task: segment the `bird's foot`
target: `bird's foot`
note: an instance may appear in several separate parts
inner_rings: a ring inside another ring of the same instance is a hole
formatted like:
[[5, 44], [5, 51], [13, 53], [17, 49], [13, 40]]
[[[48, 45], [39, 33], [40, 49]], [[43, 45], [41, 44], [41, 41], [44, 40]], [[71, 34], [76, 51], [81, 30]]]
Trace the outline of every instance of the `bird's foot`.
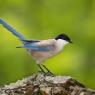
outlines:
[[[52, 72], [46, 68], [46, 66], [43, 65], [43, 64], [40, 65], [39, 63], [38, 65], [41, 71], [38, 72], [42, 73], [44, 76], [56, 76]], [[41, 67], [41, 65], [44, 67], [44, 69]], [[45, 70], [44, 70], [45, 69]], [[47, 71], [47, 72], [46, 72]]]
[[45, 75], [46, 76], [54, 76], [52, 77], [56, 76], [54, 74], [50, 72], [46, 72]]
[[37, 72], [43, 74], [47, 72], [39, 71]]
[[53, 73], [49, 72], [37, 71], [40, 73], [44, 75], [45, 76], [55, 76]]

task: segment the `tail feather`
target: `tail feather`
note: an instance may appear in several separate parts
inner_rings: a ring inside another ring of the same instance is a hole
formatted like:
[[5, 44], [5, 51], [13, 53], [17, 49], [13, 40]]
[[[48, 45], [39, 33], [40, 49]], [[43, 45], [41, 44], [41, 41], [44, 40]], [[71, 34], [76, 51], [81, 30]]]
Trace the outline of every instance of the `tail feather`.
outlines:
[[1, 24], [8, 30], [16, 36], [21, 40], [25, 40], [25, 37], [18, 32], [7, 23], [3, 20], [1, 18], [0, 20], [0, 24]]

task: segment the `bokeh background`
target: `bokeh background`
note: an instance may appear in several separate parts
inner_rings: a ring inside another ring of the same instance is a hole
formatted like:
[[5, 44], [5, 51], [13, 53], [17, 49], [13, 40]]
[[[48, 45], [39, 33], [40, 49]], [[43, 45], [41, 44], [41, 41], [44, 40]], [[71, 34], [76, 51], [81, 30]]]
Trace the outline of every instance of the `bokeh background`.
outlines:
[[[0, 0], [0, 18], [2, 18], [11, 25], [18, 31], [24, 35], [25, 35], [27, 39], [45, 39], [52, 38], [56, 36], [61, 33], [65, 33], [70, 36], [71, 40], [72, 39], [74, 43], [75, 44], [66, 46], [64, 52], [63, 52], [57, 56], [54, 57], [45, 62], [45, 64], [54, 74], [59, 75], [68, 75], [73, 77], [83, 83], [88, 87], [93, 88], [95, 88], [95, 0]], [[37, 73], [39, 69], [38, 68], [35, 62], [27, 52], [23, 49], [17, 49], [16, 46], [21, 46], [22, 44], [18, 39], [2, 26], [0, 24], [0, 85], [8, 84], [11, 82], [15, 82], [18, 80], [31, 75], [34, 73]]]

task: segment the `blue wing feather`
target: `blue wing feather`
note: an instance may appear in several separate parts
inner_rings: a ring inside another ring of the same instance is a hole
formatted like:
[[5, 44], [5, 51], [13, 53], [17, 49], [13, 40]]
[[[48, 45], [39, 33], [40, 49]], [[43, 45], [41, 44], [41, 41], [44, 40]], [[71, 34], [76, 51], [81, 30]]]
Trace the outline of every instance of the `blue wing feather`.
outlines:
[[44, 52], [51, 51], [53, 48], [53, 46], [51, 46], [41, 47], [35, 44], [27, 44], [23, 46], [20, 48], [32, 49], [30, 50], [36, 51], [40, 51]]

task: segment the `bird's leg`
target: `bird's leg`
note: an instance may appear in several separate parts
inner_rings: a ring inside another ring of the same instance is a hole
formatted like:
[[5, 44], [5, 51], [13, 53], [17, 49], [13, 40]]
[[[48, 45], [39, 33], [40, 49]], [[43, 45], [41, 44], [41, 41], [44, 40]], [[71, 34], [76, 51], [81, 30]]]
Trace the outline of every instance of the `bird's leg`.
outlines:
[[41, 71], [41, 72], [45, 73], [45, 72], [41, 66], [40, 64], [37, 64]]
[[49, 73], [54, 76], [54, 75], [49, 69], [48, 70], [46, 66], [42, 64], [42, 65], [48, 72]]

